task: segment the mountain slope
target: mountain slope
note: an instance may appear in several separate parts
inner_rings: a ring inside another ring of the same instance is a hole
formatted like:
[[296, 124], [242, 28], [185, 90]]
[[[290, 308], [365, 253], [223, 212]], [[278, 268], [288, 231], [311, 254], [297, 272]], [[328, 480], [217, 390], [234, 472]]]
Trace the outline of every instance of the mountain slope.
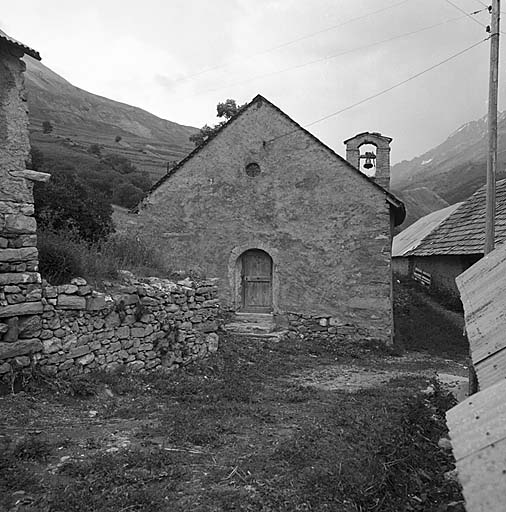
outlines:
[[[158, 176], [165, 174], [167, 162], [183, 158], [193, 147], [188, 137], [198, 129], [181, 125], [158, 117], [142, 109], [92, 94], [76, 87], [35, 59], [25, 56], [27, 67], [25, 78], [27, 88], [32, 140], [45, 152], [52, 148], [46, 144], [64, 144], [77, 152], [86, 151], [91, 144], [101, 144], [104, 153], [117, 153], [127, 157], [140, 168]], [[50, 121], [55, 130], [49, 135], [41, 135], [41, 125], [44, 120]]]
[[[467, 123], [454, 132], [441, 144], [422, 155], [409, 161], [403, 161], [392, 167], [392, 190], [400, 192], [415, 188], [425, 187], [435, 192], [450, 204], [464, 200], [475, 192], [486, 180], [487, 132], [487, 120], [485, 116], [479, 120]], [[498, 180], [506, 176], [505, 168], [506, 162], [506, 113], [501, 113], [499, 117], [498, 130]]]

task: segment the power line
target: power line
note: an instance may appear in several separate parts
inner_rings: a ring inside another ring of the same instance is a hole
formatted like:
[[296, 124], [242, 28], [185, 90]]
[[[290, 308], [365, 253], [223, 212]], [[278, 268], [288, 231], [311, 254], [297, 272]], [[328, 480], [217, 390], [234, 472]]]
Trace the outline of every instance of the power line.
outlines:
[[[471, 13], [467, 13], [464, 9], [455, 4], [450, 0], [445, 0], [446, 2], [458, 10], [463, 13], [476, 23], [483, 27], [484, 28], [486, 28], [486, 25], [485, 25], [472, 16], [472, 15], [477, 14], [483, 10]], [[487, 8], [488, 10], [488, 6], [484, 6]]]
[[[305, 128], [309, 127], [345, 112], [391, 91], [436, 68], [452, 60], [476, 47], [489, 39], [490, 39], [490, 36], [476, 43], [427, 68], [422, 71], [415, 74], [402, 81], [395, 84], [383, 90], [335, 112], [329, 114], [303, 126]], [[296, 132], [297, 130], [292, 131], [269, 140], [266, 142], [272, 142]]]
[[334, 59], [338, 57], [359, 51], [371, 48], [378, 45], [383, 44], [405, 37], [411, 36], [454, 21], [460, 20], [466, 17], [467, 13], [465, 15], [450, 19], [413, 31], [405, 33], [362, 46], [342, 51], [342, 52], [303, 63], [285, 68], [247, 78], [247, 79], [232, 83], [216, 88], [193, 94], [192, 97], [219, 91], [225, 89], [242, 85], [250, 82], [256, 80], [273, 76], [278, 74]]
[[369, 17], [394, 8], [406, 3], [411, 0], [402, 0], [396, 3], [354, 18], [350, 19], [346, 21], [315, 32], [311, 33], [258, 52], [234, 59], [224, 63], [212, 67], [206, 68], [191, 75], [188, 75], [175, 80], [174, 83], [176, 83], [189, 80], [206, 73], [227, 67], [234, 63], [239, 62], [272, 52], [311, 38], [316, 36], [342, 27], [349, 24]]

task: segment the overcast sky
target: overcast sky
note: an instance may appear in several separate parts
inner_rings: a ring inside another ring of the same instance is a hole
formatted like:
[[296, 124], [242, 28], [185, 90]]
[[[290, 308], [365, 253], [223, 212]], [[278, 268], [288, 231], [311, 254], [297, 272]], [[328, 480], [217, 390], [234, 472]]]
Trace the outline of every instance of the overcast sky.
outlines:
[[[91, 92], [143, 108], [159, 116], [183, 124], [198, 126], [215, 123], [215, 106], [220, 101], [233, 98], [242, 103], [261, 93], [303, 126], [398, 83], [487, 37], [485, 29], [444, 0], [87, 0], [83, 2], [64, 0], [25, 0], [11, 3], [0, 14], [0, 28], [41, 53], [43, 63], [75, 85]], [[393, 138], [391, 161], [395, 162], [419, 155], [441, 142], [460, 125], [483, 116], [487, 108], [489, 45], [487, 41], [449, 62], [379, 97], [307, 128], [339, 153], [344, 154], [343, 140], [362, 131], [378, 131]], [[451, 0], [468, 13], [485, 8], [482, 0]], [[491, 19], [487, 11], [471, 16], [486, 26]], [[408, 36], [396, 37], [441, 23], [441, 25]], [[503, 69], [499, 79], [504, 83]]]

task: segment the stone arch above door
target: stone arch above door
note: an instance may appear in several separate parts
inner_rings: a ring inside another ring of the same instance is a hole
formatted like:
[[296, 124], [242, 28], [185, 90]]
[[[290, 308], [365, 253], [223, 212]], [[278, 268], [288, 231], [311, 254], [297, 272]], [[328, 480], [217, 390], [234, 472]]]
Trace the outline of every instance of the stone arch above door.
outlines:
[[274, 249], [266, 244], [259, 242], [249, 242], [236, 247], [232, 250], [229, 258], [228, 269], [229, 284], [232, 292], [233, 310], [238, 311], [243, 308], [243, 279], [242, 256], [249, 251], [261, 251], [267, 254], [272, 261], [271, 291], [272, 295], [272, 300], [271, 311], [274, 313], [278, 312], [279, 280], [278, 270], [279, 268], [279, 262], [278, 251]]

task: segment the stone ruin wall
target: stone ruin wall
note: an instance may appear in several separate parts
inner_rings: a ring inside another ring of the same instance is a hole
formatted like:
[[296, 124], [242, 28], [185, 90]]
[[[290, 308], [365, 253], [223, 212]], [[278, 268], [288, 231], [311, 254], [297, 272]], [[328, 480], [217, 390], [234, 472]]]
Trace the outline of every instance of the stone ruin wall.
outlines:
[[135, 370], [147, 370], [161, 367], [172, 368], [183, 365], [216, 350], [218, 338], [216, 334], [218, 302], [216, 298], [217, 288], [213, 281], [198, 283], [184, 281], [177, 284], [154, 278], [139, 282], [131, 276], [128, 283], [111, 295], [94, 292], [82, 279], [75, 279], [71, 284], [55, 287], [43, 282], [38, 271], [38, 253], [32, 188], [34, 181], [46, 181], [50, 175], [29, 170], [30, 144], [28, 134], [28, 117], [23, 75], [25, 65], [21, 58], [24, 52], [0, 40], [0, 379], [9, 379], [17, 370], [36, 365], [49, 374], [75, 374], [102, 368], [111, 369], [123, 363]]
[[[74, 375], [99, 369], [112, 370], [123, 365], [132, 370], [141, 371], [164, 368], [172, 369], [185, 365], [216, 351], [218, 347], [217, 322], [218, 308], [217, 287], [213, 279], [196, 283], [187, 279], [176, 284], [164, 279], [150, 278], [139, 281], [131, 276], [127, 282], [110, 294], [96, 292], [81, 278], [73, 279], [70, 284], [55, 286], [45, 284], [40, 287], [42, 310], [41, 314], [23, 315], [1, 319], [2, 342], [0, 342], [0, 377], [7, 381], [18, 369], [36, 365], [44, 373], [52, 375], [61, 374]], [[29, 303], [20, 304], [23, 311]]]

